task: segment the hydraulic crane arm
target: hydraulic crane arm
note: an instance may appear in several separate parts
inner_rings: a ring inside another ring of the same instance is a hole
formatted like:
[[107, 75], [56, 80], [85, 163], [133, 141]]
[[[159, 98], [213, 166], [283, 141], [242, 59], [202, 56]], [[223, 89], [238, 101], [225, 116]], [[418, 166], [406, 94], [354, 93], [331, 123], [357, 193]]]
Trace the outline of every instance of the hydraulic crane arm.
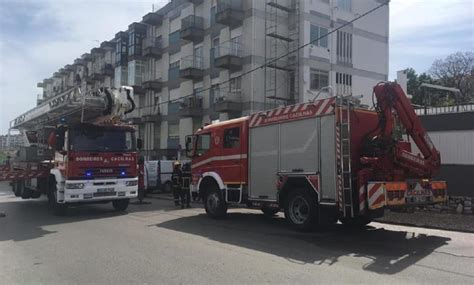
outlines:
[[405, 146], [400, 142], [395, 145], [394, 155], [396, 160], [401, 166], [405, 167], [409, 170], [422, 176], [427, 175], [431, 175], [440, 168], [440, 154], [433, 144], [422, 124], [401, 87], [397, 83], [387, 82], [378, 84], [374, 88], [374, 92], [377, 99], [378, 108], [383, 118], [382, 132], [381, 136], [384, 141], [388, 141], [391, 139], [394, 127], [394, 121], [393, 112], [396, 112], [402, 124], [406, 130], [408, 135], [412, 138], [420, 151], [423, 157], [414, 154], [407, 150]]

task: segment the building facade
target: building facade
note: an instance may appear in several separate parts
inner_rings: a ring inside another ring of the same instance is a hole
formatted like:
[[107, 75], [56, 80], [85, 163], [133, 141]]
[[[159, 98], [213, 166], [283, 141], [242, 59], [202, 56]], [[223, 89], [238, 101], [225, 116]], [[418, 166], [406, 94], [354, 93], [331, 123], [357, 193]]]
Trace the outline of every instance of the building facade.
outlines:
[[[322, 37], [327, 33], [382, 3], [382, 0], [268, 0], [173, 0], [159, 10], [144, 15], [141, 22], [131, 23], [127, 31], [119, 31], [112, 40], [106, 41], [58, 71], [51, 77], [38, 84], [43, 90], [44, 99], [79, 85], [86, 89], [104, 87], [133, 86], [137, 108], [128, 118], [139, 127], [139, 136], [144, 140], [144, 155], [150, 158], [173, 158], [184, 142], [185, 136], [191, 134], [205, 123], [238, 117], [275, 106], [307, 101], [317, 96], [348, 94], [363, 95], [362, 102], [371, 104], [372, 86], [388, 77], [388, 50], [389, 8], [386, 6], [330, 35]], [[311, 44], [293, 53], [289, 52], [311, 41]]]

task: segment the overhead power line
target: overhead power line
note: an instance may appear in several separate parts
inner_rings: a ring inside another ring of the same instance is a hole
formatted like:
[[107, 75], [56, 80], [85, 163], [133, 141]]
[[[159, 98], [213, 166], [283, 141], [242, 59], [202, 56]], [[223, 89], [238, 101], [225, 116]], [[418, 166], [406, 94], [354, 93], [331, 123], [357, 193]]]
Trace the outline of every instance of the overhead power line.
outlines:
[[[350, 21], [346, 22], [340, 26], [317, 38], [313, 40], [275, 58], [259, 66], [245, 72], [235, 77], [222, 82], [216, 84], [217, 86], [224, 85], [229, 83], [233, 80], [237, 78], [241, 78], [249, 74], [266, 67], [289, 55], [290, 55], [330, 35], [338, 31], [360, 19], [372, 13], [386, 5], [391, 1], [389, 0], [383, 2], [375, 7], [359, 15]], [[150, 107], [157, 106], [164, 104], [176, 102], [180, 101], [183, 99], [195, 96], [195, 93], [193, 93], [179, 98], [157, 103], [157, 104], [141, 106], [135, 109], [138, 110]], [[217, 87], [215, 86], [200, 90], [199, 93], [212, 90]]]

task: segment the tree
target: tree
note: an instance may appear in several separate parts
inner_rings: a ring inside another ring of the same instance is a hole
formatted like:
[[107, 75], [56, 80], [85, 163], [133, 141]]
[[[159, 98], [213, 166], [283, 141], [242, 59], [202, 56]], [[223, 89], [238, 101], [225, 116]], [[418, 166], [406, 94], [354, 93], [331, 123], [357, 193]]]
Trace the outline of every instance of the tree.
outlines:
[[458, 88], [460, 91], [460, 95], [456, 99], [456, 103], [465, 103], [474, 100], [474, 52], [458, 52], [448, 56], [444, 59], [439, 59], [434, 62], [430, 70], [430, 73], [439, 84], [444, 86]]
[[[420, 105], [438, 105], [442, 104], [442, 99], [435, 91], [431, 90], [427, 93], [425, 89], [419, 87], [424, 83], [436, 84], [435, 80], [428, 74], [424, 73], [418, 75], [413, 68], [406, 69], [407, 77], [408, 81], [407, 82], [407, 93], [413, 96], [412, 99], [412, 103]], [[433, 91], [435, 96], [427, 96], [429, 94], [433, 95]]]

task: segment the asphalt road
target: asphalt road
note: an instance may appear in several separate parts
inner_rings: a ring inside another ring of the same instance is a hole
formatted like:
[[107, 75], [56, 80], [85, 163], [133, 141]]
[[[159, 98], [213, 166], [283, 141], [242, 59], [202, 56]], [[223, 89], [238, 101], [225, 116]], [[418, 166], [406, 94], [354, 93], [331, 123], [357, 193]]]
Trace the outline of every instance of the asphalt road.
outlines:
[[48, 213], [45, 200], [21, 200], [11, 195], [4, 184], [0, 184], [0, 211], [6, 212], [6, 217], [0, 219], [0, 283], [41, 284], [157, 284], [202, 284], [285, 283], [290, 284], [341, 283], [378, 284], [382, 283], [474, 284], [474, 238], [473, 234], [371, 223], [365, 231], [349, 231], [340, 225], [313, 233], [305, 234], [292, 231], [286, 225], [282, 216], [267, 218], [258, 211], [243, 209], [232, 209], [227, 219], [217, 221], [207, 218], [199, 205], [195, 204], [193, 209], [176, 209], [168, 200], [148, 199], [151, 204], [131, 206], [126, 214], [113, 213], [111, 204], [83, 206], [71, 209], [67, 217], [55, 217]]

